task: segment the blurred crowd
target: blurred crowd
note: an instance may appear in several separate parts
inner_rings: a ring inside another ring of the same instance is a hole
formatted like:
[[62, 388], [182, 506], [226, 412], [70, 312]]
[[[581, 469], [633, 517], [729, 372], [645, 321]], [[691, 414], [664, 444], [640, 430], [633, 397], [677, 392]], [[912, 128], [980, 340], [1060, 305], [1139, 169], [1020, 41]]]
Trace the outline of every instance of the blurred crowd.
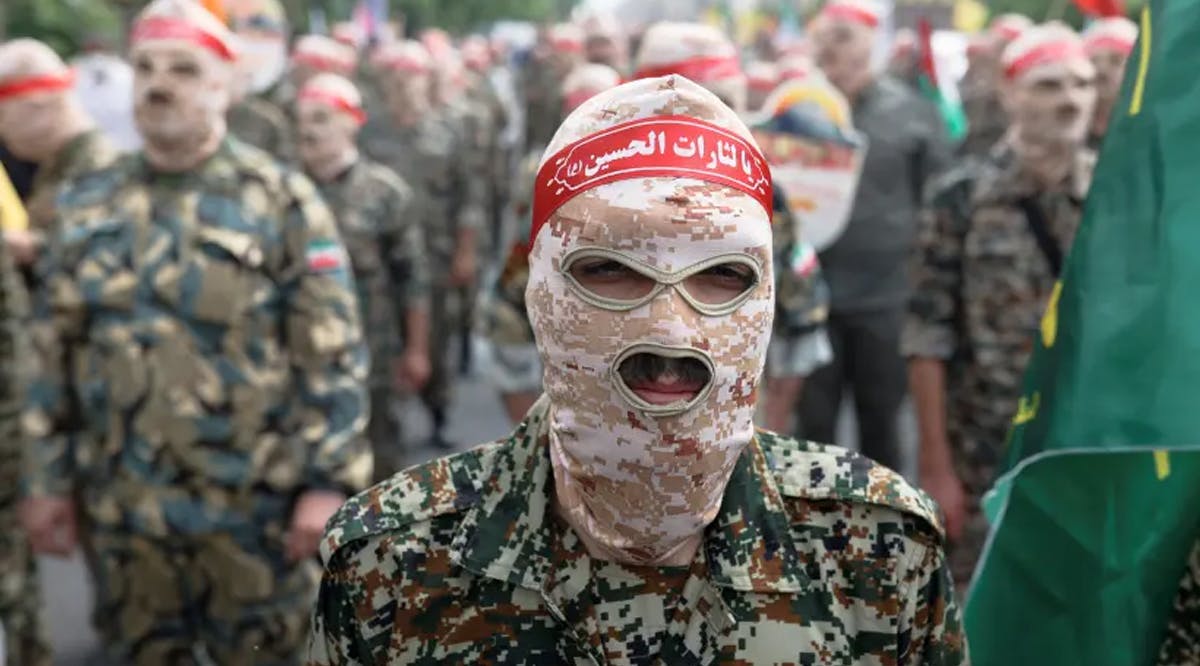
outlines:
[[[920, 433], [919, 484], [943, 509], [954, 581], [964, 595], [988, 528], [979, 509], [1017, 409], [1023, 372], [1071, 240], [1138, 28], [1123, 17], [1093, 21], [1084, 31], [1005, 14], [968, 40], [966, 77], [937, 84], [927, 34], [901, 29], [883, 72], [873, 64], [885, 16], [867, 0], [830, 0], [797, 37], [772, 39], [741, 50], [724, 30], [702, 23], [659, 23], [637, 31], [604, 14], [539, 28], [533, 48], [517, 52], [502, 39], [337, 24], [328, 34], [290, 35], [284, 12], [274, 0], [240, 3], [220, 18], [191, 0], [154, 0], [131, 26], [126, 55], [95, 48], [70, 63], [33, 38], [0, 43], [0, 279], [0, 617], [10, 666], [50, 664], [49, 634], [41, 623], [34, 553], [66, 555], [80, 548], [98, 587], [94, 623], [115, 658], [139, 663], [293, 664], [301, 653], [317, 579], [316, 555], [325, 523], [346, 498], [399, 471], [409, 442], [397, 401], [417, 395], [433, 423], [430, 446], [449, 451], [448, 416], [455, 383], [471, 365], [490, 379], [516, 425], [542, 394], [543, 367], [525, 303], [534, 181], [563, 118], [589, 99], [625, 81], [676, 74], [707, 88], [755, 128], [783, 127], [789, 91], [827, 90], [837, 104], [804, 117], [860, 137], [861, 156], [835, 238], [814, 244], [805, 216], [777, 187], [772, 225], [777, 303], [758, 420], [764, 428], [834, 444], [844, 397], [852, 401], [861, 452], [889, 467], [902, 467], [899, 412], [911, 396]], [[968, 121], [965, 136], [954, 140], [936, 95], [955, 88]], [[819, 160], [828, 158], [819, 127], [805, 130]]]

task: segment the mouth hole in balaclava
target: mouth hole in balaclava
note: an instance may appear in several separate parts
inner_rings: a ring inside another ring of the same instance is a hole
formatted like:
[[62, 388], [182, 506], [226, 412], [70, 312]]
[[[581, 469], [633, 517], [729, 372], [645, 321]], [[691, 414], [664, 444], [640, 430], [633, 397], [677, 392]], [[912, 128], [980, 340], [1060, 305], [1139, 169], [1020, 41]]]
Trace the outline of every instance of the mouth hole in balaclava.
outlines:
[[640, 344], [626, 349], [617, 359], [615, 376], [620, 390], [631, 403], [649, 413], [659, 415], [670, 415], [686, 412], [705, 398], [712, 387], [714, 379], [712, 360], [698, 350], [682, 348], [670, 348], [648, 344]]

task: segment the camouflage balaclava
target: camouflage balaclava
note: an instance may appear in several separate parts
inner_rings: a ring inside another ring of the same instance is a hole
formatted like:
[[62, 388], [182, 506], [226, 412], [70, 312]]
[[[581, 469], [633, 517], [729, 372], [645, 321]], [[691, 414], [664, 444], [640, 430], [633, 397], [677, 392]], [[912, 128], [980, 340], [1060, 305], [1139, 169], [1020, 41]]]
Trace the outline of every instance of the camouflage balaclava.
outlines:
[[544, 383], [549, 400], [549, 444], [559, 511], [596, 556], [637, 565], [672, 563], [716, 516], [735, 461], [754, 436], [753, 414], [774, 312], [770, 216], [771, 186], [767, 164], [738, 115], [709, 91], [682, 77], [672, 75], [633, 81], [592, 97], [568, 116], [545, 152], [536, 184], [527, 304], [545, 370]]
[[1021, 148], [1018, 152], [1033, 159], [1043, 160], [1048, 149], [1061, 157], [1069, 157], [1073, 149], [1083, 144], [1090, 126], [1096, 98], [1095, 69], [1086, 53], [1083, 41], [1070, 27], [1062, 23], [1052, 22], [1028, 29], [1006, 48], [1001, 59], [1005, 80], [1005, 101], [1012, 119], [1012, 140]]
[[310, 79], [299, 91], [295, 107], [296, 127], [299, 139], [298, 154], [306, 171], [320, 181], [328, 181], [344, 172], [358, 160], [357, 139], [359, 130], [366, 120], [361, 94], [351, 81], [335, 74], [321, 73]]
[[74, 73], [50, 47], [33, 39], [21, 38], [0, 45], [0, 141], [19, 158], [42, 163], [50, 161], [70, 138], [92, 127], [92, 123], [72, 93], [75, 82]]

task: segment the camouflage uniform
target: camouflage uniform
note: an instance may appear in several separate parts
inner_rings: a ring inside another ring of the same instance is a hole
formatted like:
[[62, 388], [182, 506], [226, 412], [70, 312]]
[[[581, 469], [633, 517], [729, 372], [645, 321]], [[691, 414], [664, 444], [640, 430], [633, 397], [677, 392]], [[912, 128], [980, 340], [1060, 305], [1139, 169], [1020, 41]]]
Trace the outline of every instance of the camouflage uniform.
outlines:
[[91, 130], [81, 134], [70, 141], [49, 164], [40, 165], [34, 180], [33, 187], [26, 204], [30, 220], [30, 228], [51, 235], [56, 221], [55, 210], [56, 198], [63, 186], [83, 175], [111, 165], [118, 158], [118, 153], [109, 140], [98, 130]]
[[1189, 556], [1184, 574], [1170, 613], [1165, 639], [1160, 648], [1155, 666], [1191, 666], [1200, 663], [1200, 543], [1196, 544]]
[[988, 531], [977, 502], [992, 482], [1020, 396], [1022, 380], [1045, 307], [1057, 280], [1018, 202], [1031, 197], [1044, 214], [1049, 230], [1064, 252], [1069, 249], [1081, 217], [1083, 201], [1095, 161], [1093, 152], [1080, 148], [1070, 179], [1060, 188], [1048, 192], [1021, 169], [1011, 150], [1002, 143], [987, 161], [974, 166], [970, 172], [952, 171], [931, 186], [929, 204], [922, 216], [914, 272], [914, 293], [903, 331], [902, 350], [907, 357], [937, 358], [946, 362], [947, 394], [947, 428], [956, 470], [970, 499], [970, 513], [962, 543], [952, 544], [950, 558], [957, 581], [967, 583]]
[[518, 225], [484, 313], [484, 333], [490, 345], [493, 366], [490, 373], [493, 382], [501, 393], [540, 393], [542, 381], [541, 365], [525, 303], [525, 292], [529, 277], [528, 245], [532, 222], [532, 199], [535, 180], [542, 149], [530, 152], [520, 164], [513, 182], [512, 195], [513, 209]]
[[28, 353], [24, 330], [28, 304], [24, 285], [6, 248], [0, 245], [0, 628], [5, 634], [5, 663], [26, 666], [49, 666], [51, 652], [41, 619], [41, 595], [34, 558], [17, 517], [19, 483], [22, 466], [22, 438], [18, 427], [21, 396], [18, 387], [25, 386], [25, 364], [20, 361]]
[[963, 664], [965, 641], [950, 578], [942, 558], [940, 529], [934, 504], [894, 473], [846, 450], [798, 442], [764, 432], [742, 453], [725, 492], [724, 502], [691, 567], [632, 567], [591, 559], [578, 537], [555, 513], [543, 400], [509, 438], [411, 469], [351, 500], [333, 520], [323, 548], [327, 568], [314, 618], [309, 666], [394, 663], [635, 664], [786, 663], [821, 664]]
[[550, 57], [541, 59], [531, 58], [526, 66], [522, 83], [522, 89], [526, 112], [525, 117], [525, 147], [529, 148], [548, 145], [564, 118], [564, 102], [562, 90], [562, 80], [550, 62]]
[[400, 425], [394, 417], [392, 361], [403, 348], [404, 315], [412, 306], [427, 307], [428, 269], [424, 252], [423, 231], [417, 216], [415, 195], [408, 185], [385, 167], [360, 158], [345, 174], [330, 182], [318, 182], [318, 189], [338, 219], [340, 232], [346, 245], [354, 272], [361, 318], [370, 348], [372, 362], [370, 377], [371, 416], [367, 431], [374, 450], [376, 478], [386, 478], [399, 469]]
[[59, 219], [64, 232], [44, 262], [45, 289], [35, 297], [34, 325], [41, 356], [56, 363], [34, 382], [22, 423], [33, 439], [26, 495], [80, 496], [84, 539], [97, 576], [97, 616], [103, 638], [119, 663], [175, 664], [205, 650], [219, 664], [294, 664], [307, 623], [302, 611], [315, 590], [315, 562], [288, 563], [283, 553], [293, 500], [305, 490], [355, 491], [368, 483], [371, 461], [359, 434], [366, 421], [364, 386], [367, 368], [350, 273], [335, 223], [311, 183], [257, 150], [229, 138], [202, 166], [187, 174], [155, 174], [138, 154], [76, 181], [59, 199]]
[[290, 162], [294, 156], [291, 122], [286, 114], [265, 99], [257, 97], [249, 97], [229, 109], [227, 120], [229, 133], [244, 142], [263, 150], [282, 162]]
[[[49, 664], [50, 653], [40, 618], [42, 604], [34, 558], [17, 520], [18, 491], [21, 474], [21, 439], [10, 432], [0, 432], [0, 440], [6, 447], [0, 454], [0, 607], [0, 620], [7, 632], [8, 664]], [[50, 163], [39, 166], [27, 203], [30, 230], [39, 232], [52, 241], [56, 234], [55, 199], [62, 189], [80, 176], [111, 164], [117, 157], [116, 150], [100, 131], [92, 130], [83, 133], [69, 142]], [[0, 250], [0, 281], [4, 282], [2, 299], [6, 317], [18, 316], [27, 320], [26, 289], [37, 290], [39, 285], [32, 268], [25, 270], [23, 284], [9, 285], [11, 275], [22, 275], [11, 263], [11, 258], [6, 250]], [[0, 341], [0, 352], [6, 353], [0, 363], [4, 370], [28, 378], [39, 370], [30, 354], [7, 355], [13, 352]], [[17, 394], [0, 396], [0, 403], [18, 399]], [[0, 381], [8, 388], [21, 385], [3, 377]]]
[[995, 85], [978, 77], [969, 75], [961, 83], [961, 93], [963, 109], [968, 122], [968, 131], [960, 148], [963, 155], [985, 158], [1007, 131], [1009, 124], [1008, 116], [1000, 100], [999, 93]]
[[423, 229], [431, 273], [430, 312], [430, 341], [432, 376], [422, 392], [422, 400], [434, 410], [444, 410], [449, 406], [451, 374], [447, 361], [450, 340], [457, 330], [462, 306], [455, 289], [451, 288], [449, 271], [455, 251], [459, 230], [478, 229], [483, 225], [482, 180], [472, 176], [464, 157], [468, 150], [467, 143], [449, 120], [428, 114], [412, 127], [398, 127], [383, 118], [370, 119], [359, 135], [360, 149], [374, 160], [390, 168], [412, 187], [421, 202]]

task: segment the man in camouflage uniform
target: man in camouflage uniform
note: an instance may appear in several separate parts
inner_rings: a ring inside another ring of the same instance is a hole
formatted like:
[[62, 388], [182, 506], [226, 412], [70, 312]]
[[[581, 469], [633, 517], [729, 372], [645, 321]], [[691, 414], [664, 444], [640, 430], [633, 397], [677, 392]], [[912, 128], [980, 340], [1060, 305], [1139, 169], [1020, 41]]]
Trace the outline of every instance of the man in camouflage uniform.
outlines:
[[352, 77], [357, 69], [357, 52], [351, 47], [325, 35], [307, 34], [296, 38], [289, 61], [287, 77], [278, 85], [274, 87], [270, 96], [272, 103], [289, 115], [294, 111], [296, 95], [301, 87], [310, 79], [320, 73], [333, 73], [341, 76]]
[[361, 316], [371, 352], [372, 368], [370, 379], [371, 414], [367, 432], [374, 451], [376, 479], [388, 478], [402, 467], [399, 424], [394, 407], [395, 387], [402, 386], [420, 389], [428, 379], [428, 270], [420, 218], [413, 190], [391, 171], [360, 156], [355, 140], [366, 117], [360, 94], [351, 81], [332, 74], [318, 74], [299, 91], [296, 113], [301, 161], [338, 220], [355, 275]]
[[26, 231], [5, 231], [5, 239], [18, 264], [31, 276], [31, 268], [47, 242], [54, 235], [55, 201], [62, 187], [77, 177], [110, 164], [117, 156], [114, 148], [96, 127], [72, 93], [73, 78], [70, 69], [48, 46], [31, 39], [17, 39], [0, 46], [0, 141], [18, 157], [38, 164], [37, 174], [27, 201], [30, 225]]
[[[710, 92], [679, 76], [639, 80], [595, 96], [570, 115], [546, 152], [535, 196], [528, 302], [546, 372], [546, 394], [511, 437], [404, 472], [351, 501], [333, 521], [324, 547], [327, 569], [315, 615], [309, 666], [380, 663], [665, 664], [755, 663], [963, 664], [964, 637], [942, 553], [936, 507], [899, 476], [847, 451], [756, 432], [752, 419], [774, 311], [768, 167], [739, 117]], [[604, 160], [605, 176], [584, 180], [598, 169], [594, 155], [605, 154], [595, 143], [622, 148], [637, 140], [642, 149]], [[719, 143], [734, 156], [724, 164], [716, 158]], [[558, 177], [568, 193], [541, 184]]]
[[34, 326], [41, 357], [54, 361], [33, 384], [22, 426], [32, 439], [21, 517], [36, 551], [66, 555], [82, 541], [95, 572], [98, 627], [111, 657], [119, 663], [159, 666], [170, 663], [245, 665], [296, 664], [316, 579], [313, 559], [325, 522], [348, 494], [367, 485], [371, 458], [360, 436], [366, 420], [366, 348], [362, 345], [353, 282], [334, 220], [310, 182], [260, 151], [226, 137], [223, 120], [232, 87], [234, 51], [228, 30], [193, 0], [156, 0], [142, 11], [131, 30], [136, 115], [144, 150], [74, 182], [59, 198], [60, 237], [51, 244], [43, 269], [47, 287], [35, 296]]
[[1135, 23], [1124, 17], [1117, 16], [1098, 20], [1091, 24], [1083, 35], [1085, 46], [1097, 73], [1097, 102], [1088, 141], [1089, 147], [1096, 151], [1100, 149], [1114, 109], [1119, 97], [1127, 63], [1137, 41], [1138, 28]]
[[[10, 318], [21, 316], [20, 330], [25, 330], [27, 316], [24, 295], [26, 288], [40, 289], [34, 277], [34, 264], [57, 234], [54, 220], [56, 195], [72, 180], [115, 159], [115, 152], [73, 96], [71, 71], [51, 49], [35, 40], [17, 39], [0, 46], [0, 140], [18, 156], [40, 165], [30, 193], [26, 228], [4, 227], [6, 246], [0, 249], [0, 280], [3, 284], [4, 326], [12, 333]], [[20, 532], [17, 512], [22, 440], [8, 427], [0, 436], [4, 449], [0, 454], [0, 518], [0, 563], [0, 621], [6, 629], [9, 664], [49, 664], [50, 652], [40, 619], [41, 601], [34, 561], [27, 541]], [[10, 341], [0, 344], [6, 354], [0, 362], [6, 372], [29, 376], [34, 370], [29, 354], [17, 354]], [[9, 392], [25, 384], [10, 374], [0, 379]], [[10, 408], [17, 394], [0, 395], [1, 409]], [[11, 284], [11, 278], [24, 268], [24, 284]], [[8, 416], [0, 415], [6, 427], [16, 423]]]
[[[499, 275], [485, 315], [486, 334], [490, 349], [491, 366], [488, 373], [501, 396], [506, 412], [513, 423], [518, 423], [532, 407], [541, 393], [542, 370], [525, 302], [525, 293], [529, 276], [528, 251], [535, 180], [543, 148], [522, 160], [513, 183], [514, 215], [520, 223]], [[562, 95], [566, 105], [564, 111], [568, 114], [588, 99], [619, 84], [622, 76], [610, 66], [589, 63], [577, 66], [564, 81]]]
[[[0, 655], [0, 662], [16, 665], [50, 666], [51, 652], [41, 617], [41, 593], [34, 559], [27, 539], [20, 527], [17, 513], [22, 462], [22, 439], [19, 427], [22, 388], [28, 378], [22, 370], [28, 366], [21, 360], [29, 352], [25, 330], [28, 304], [24, 284], [6, 247], [0, 246], [0, 633], [4, 638], [4, 650]], [[0, 205], [0, 221], [14, 213]]]
[[1076, 33], [1057, 23], [1031, 28], [1007, 48], [1003, 56], [1014, 113], [1012, 130], [986, 161], [965, 172], [952, 171], [935, 184], [921, 222], [914, 270], [914, 291], [902, 341], [921, 432], [920, 485], [937, 500], [945, 512], [956, 581], [965, 588], [988, 531], [978, 503], [992, 481], [1020, 395], [1022, 378], [1046, 304], [1055, 290], [1059, 268], [1076, 232], [1095, 157], [1084, 144], [1095, 98], [1094, 70]]
[[559, 125], [563, 117], [563, 102], [560, 91], [565, 78], [582, 59], [583, 43], [583, 32], [577, 25], [564, 23], [552, 26], [545, 34], [545, 42], [538, 45], [525, 67], [521, 85], [525, 109], [525, 149], [531, 150], [549, 143], [554, 131]]
[[282, 7], [276, 0], [256, 0], [252, 2], [235, 4], [229, 20], [239, 39], [236, 95], [227, 115], [229, 133], [242, 141], [258, 148], [285, 162], [293, 158], [292, 129], [286, 112], [273, 104], [263, 96], [279, 81], [287, 64], [287, 31], [286, 16]]
[[417, 193], [430, 268], [430, 378], [420, 395], [432, 416], [434, 432], [431, 444], [438, 447], [450, 447], [444, 436], [450, 399], [452, 374], [448, 365], [449, 345], [463, 315], [459, 292], [475, 281], [478, 234], [483, 222], [482, 181], [468, 172], [468, 145], [449, 119], [433, 112], [430, 90], [433, 64], [425, 46], [410, 40], [389, 45], [376, 57], [387, 101], [387, 115], [370, 118], [358, 137], [363, 153], [399, 174]]
[[1033, 24], [1027, 17], [1017, 14], [1003, 14], [994, 18], [986, 32], [972, 37], [967, 50], [969, 68], [960, 85], [960, 92], [964, 112], [968, 121], [968, 131], [959, 149], [965, 157], [984, 158], [1008, 130], [1009, 114], [1001, 100], [1001, 83], [1003, 79], [999, 60], [1002, 52], [1009, 44]]

